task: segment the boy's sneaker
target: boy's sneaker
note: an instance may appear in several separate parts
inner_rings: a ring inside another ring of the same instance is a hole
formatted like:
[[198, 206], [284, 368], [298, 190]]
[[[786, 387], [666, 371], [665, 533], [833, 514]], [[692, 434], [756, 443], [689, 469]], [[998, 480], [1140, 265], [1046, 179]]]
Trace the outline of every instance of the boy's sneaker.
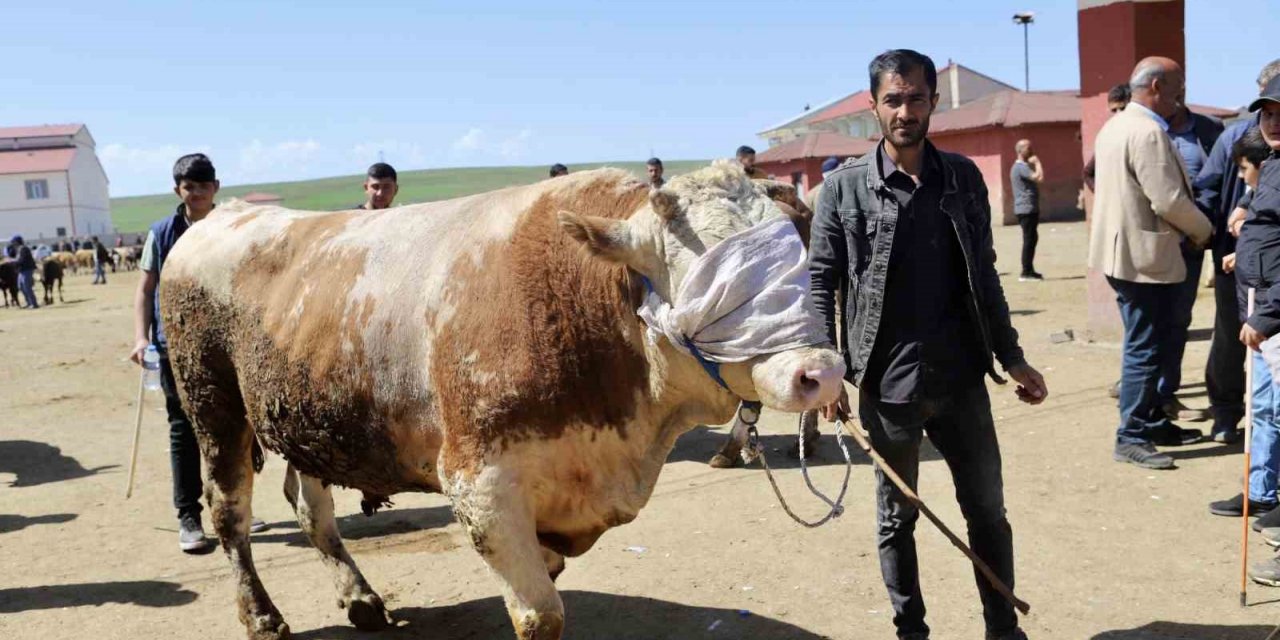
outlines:
[[1203, 433], [1197, 429], [1182, 428], [1175, 425], [1170, 426], [1152, 433], [1149, 437], [1152, 444], [1165, 447], [1182, 446], [1198, 443], [1203, 439]]
[[1280, 548], [1280, 527], [1276, 527], [1272, 528], [1264, 528], [1261, 532], [1261, 536], [1266, 544], [1272, 547]]
[[[1229, 517], [1239, 517], [1243, 516], [1244, 500], [1243, 494], [1238, 494], [1231, 498], [1210, 503], [1209, 510], [1214, 515]], [[1250, 499], [1249, 504], [1249, 511], [1251, 515], [1258, 516], [1264, 515], [1275, 509], [1277, 503], [1261, 503]]]
[[199, 518], [195, 516], [186, 516], [180, 519], [179, 538], [179, 544], [180, 550], [186, 553], [197, 553], [211, 549], [214, 545], [213, 541], [206, 537]]
[[1146, 443], [1135, 444], [1123, 443], [1117, 443], [1114, 450], [1113, 457], [1115, 461], [1131, 463], [1143, 468], [1161, 470], [1175, 468], [1174, 462], [1171, 456], [1158, 452], [1152, 444]]
[[[1252, 529], [1256, 532], [1261, 532], [1268, 528], [1280, 528], [1280, 509], [1273, 505], [1271, 510], [1265, 513], [1257, 512], [1260, 516], [1252, 523]], [[1253, 514], [1251, 505], [1251, 516]]]
[[1212, 431], [1211, 438], [1214, 442], [1222, 444], [1231, 445], [1238, 443], [1242, 437], [1241, 430], [1236, 428], [1224, 428], [1220, 429], [1215, 427]]
[[1019, 282], [1038, 281], [1044, 281], [1044, 275], [1034, 272], [1021, 274], [1019, 277]]
[[1268, 560], [1256, 564], [1249, 568], [1249, 577], [1255, 582], [1265, 585], [1275, 587], [1280, 586], [1280, 555]]
[[1175, 398], [1163, 404], [1162, 410], [1170, 421], [1203, 422], [1209, 420], [1212, 416], [1208, 409], [1195, 409], [1188, 407], [1179, 400]]

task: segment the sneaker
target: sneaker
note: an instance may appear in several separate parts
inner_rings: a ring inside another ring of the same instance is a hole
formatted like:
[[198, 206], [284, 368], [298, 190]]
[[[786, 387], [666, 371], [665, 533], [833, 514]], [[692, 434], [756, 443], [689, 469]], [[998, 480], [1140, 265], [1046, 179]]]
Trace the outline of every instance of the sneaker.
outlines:
[[[1254, 531], [1259, 533], [1269, 528], [1280, 528], [1280, 508], [1277, 508], [1273, 505], [1272, 509], [1267, 513], [1258, 512], [1259, 517], [1251, 525]], [[1254, 515], [1254, 513], [1251, 505], [1251, 515]]]
[[1043, 275], [1035, 272], [1027, 273], [1019, 275], [1019, 282], [1038, 281], [1043, 281], [1044, 279]]
[[1202, 422], [1210, 419], [1211, 415], [1209, 409], [1195, 409], [1187, 407], [1177, 398], [1164, 403], [1162, 409], [1168, 419], [1172, 421], [1197, 422]]
[[261, 519], [256, 517], [251, 520], [250, 528], [249, 529], [250, 533], [259, 533], [269, 529], [271, 526]]
[[1241, 430], [1236, 428], [1219, 428], [1215, 427], [1211, 433], [1211, 437], [1212, 441], [1220, 444], [1231, 445], [1238, 443], [1242, 437]]
[[[1243, 513], [1243, 494], [1239, 494], [1229, 499], [1212, 502], [1209, 506], [1210, 512], [1214, 515], [1229, 517], [1241, 517]], [[1276, 507], [1276, 503], [1262, 503], [1249, 500], [1249, 514], [1257, 516], [1264, 515], [1270, 512]]]
[[1254, 582], [1265, 585], [1275, 587], [1280, 586], [1280, 556], [1258, 563], [1249, 568], [1249, 576]]
[[180, 519], [179, 538], [179, 544], [180, 550], [186, 553], [196, 553], [213, 548], [213, 541], [206, 537], [199, 518], [194, 516], [187, 516]]
[[1108, 393], [1109, 397], [1113, 399], [1119, 399], [1121, 386], [1121, 381], [1118, 380], [1109, 388]]
[[1157, 451], [1151, 443], [1132, 444], [1128, 443], [1117, 443], [1113, 455], [1113, 459], [1119, 462], [1127, 462], [1144, 468], [1162, 470], [1175, 468], [1174, 461], [1169, 455]]
[[1203, 434], [1200, 430], [1183, 428], [1174, 426], [1158, 431], [1150, 436], [1151, 443], [1155, 445], [1167, 447], [1182, 446], [1198, 443], [1203, 439]]
[[1266, 544], [1275, 548], [1280, 548], [1280, 527], [1275, 527], [1271, 528], [1264, 528], [1261, 532], [1261, 536]]

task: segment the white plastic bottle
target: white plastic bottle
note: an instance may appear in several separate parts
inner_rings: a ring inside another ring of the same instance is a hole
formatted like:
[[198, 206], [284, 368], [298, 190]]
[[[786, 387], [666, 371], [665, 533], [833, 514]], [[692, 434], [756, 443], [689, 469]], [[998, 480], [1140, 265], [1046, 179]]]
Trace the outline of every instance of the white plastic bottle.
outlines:
[[160, 372], [160, 357], [156, 348], [154, 345], [149, 345], [144, 353], [143, 362], [143, 381], [144, 387], [148, 390], [153, 391], [161, 389]]

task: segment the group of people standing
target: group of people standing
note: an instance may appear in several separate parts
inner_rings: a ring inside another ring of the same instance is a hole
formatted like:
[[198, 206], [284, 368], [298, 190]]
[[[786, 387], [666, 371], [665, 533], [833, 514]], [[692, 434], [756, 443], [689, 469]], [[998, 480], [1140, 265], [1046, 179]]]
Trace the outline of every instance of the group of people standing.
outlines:
[[[1118, 391], [1120, 413], [1113, 458], [1148, 469], [1175, 469], [1174, 457], [1156, 447], [1177, 447], [1202, 441], [1203, 432], [1174, 424], [1178, 419], [1212, 419], [1211, 440], [1228, 445], [1239, 441], [1246, 400], [1252, 402], [1252, 463], [1248, 493], [1209, 504], [1212, 514], [1241, 517], [1247, 500], [1250, 513], [1261, 516], [1252, 526], [1274, 545], [1280, 547], [1280, 511], [1277, 507], [1277, 481], [1280, 465], [1280, 337], [1280, 297], [1280, 163], [1272, 160], [1280, 150], [1280, 59], [1265, 66], [1257, 80], [1259, 96], [1248, 108], [1252, 115], [1224, 129], [1220, 122], [1191, 112], [1185, 104], [1185, 80], [1182, 68], [1173, 60], [1153, 56], [1140, 62], [1127, 84], [1108, 94], [1113, 114], [1096, 138], [1095, 158], [1085, 170], [1095, 194], [1090, 233], [1089, 266], [1103, 275], [1115, 292], [1124, 327], [1122, 371]], [[1206, 249], [1212, 253], [1216, 310], [1213, 339], [1205, 375], [1211, 407], [1207, 414], [1186, 408], [1176, 397], [1181, 381], [1182, 360]], [[1279, 556], [1250, 568], [1255, 582], [1280, 587]], [[1245, 389], [1246, 351], [1252, 351], [1253, 389]]]

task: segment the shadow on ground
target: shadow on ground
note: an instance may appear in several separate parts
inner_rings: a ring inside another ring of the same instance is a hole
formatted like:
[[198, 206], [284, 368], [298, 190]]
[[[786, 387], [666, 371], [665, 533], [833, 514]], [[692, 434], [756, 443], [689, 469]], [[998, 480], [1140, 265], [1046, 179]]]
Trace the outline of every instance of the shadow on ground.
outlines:
[[[371, 516], [366, 516], [361, 513], [350, 514], [338, 518], [338, 525], [342, 538], [348, 541], [407, 533], [443, 527], [454, 521], [450, 506], [434, 507], [398, 509], [394, 507], [383, 509]], [[308, 547], [312, 546], [293, 519], [271, 523], [271, 530], [250, 536], [253, 543], [275, 543], [282, 542], [291, 547]]]
[[[754, 614], [743, 616], [735, 610], [693, 606], [647, 598], [578, 591], [561, 592], [566, 608], [565, 640], [650, 640], [654, 638], [687, 638], [709, 636], [728, 638], [767, 638], [771, 640], [818, 640], [825, 637], [785, 622]], [[348, 626], [333, 626], [294, 634], [295, 640], [351, 640], [384, 637], [430, 637], [436, 640], [480, 640], [511, 638], [514, 634], [501, 598], [494, 597], [445, 606], [398, 608], [391, 613], [400, 626], [389, 634], [364, 633]], [[297, 629], [303, 621], [293, 620], [289, 623]]]
[[[699, 425], [679, 438], [666, 462], [690, 461], [706, 463], [716, 454], [728, 439], [729, 430], [717, 431], [706, 426]], [[760, 433], [760, 440], [764, 447], [771, 469], [800, 469], [800, 461], [787, 455], [787, 451], [794, 447], [797, 441], [797, 436], [793, 426], [788, 426], [789, 433], [782, 435]], [[809, 467], [844, 465], [845, 461], [834, 434], [835, 425], [821, 420], [818, 427], [822, 435], [813, 454], [806, 462]], [[845, 436], [844, 441], [854, 465], [870, 465], [871, 461], [852, 438]], [[921, 446], [920, 461], [940, 460], [941, 456], [926, 438]], [[753, 463], [752, 468], [759, 468], [759, 463]]]
[[97, 606], [109, 603], [132, 604], [148, 607], [169, 607], [185, 605], [197, 600], [198, 594], [181, 588], [180, 584], [158, 581], [134, 581], [57, 585], [6, 589], [0, 590], [0, 614], [8, 614], [26, 611], [85, 606]]
[[1256, 625], [1204, 625], [1158, 621], [1152, 622], [1135, 629], [1107, 631], [1093, 636], [1090, 640], [1265, 640], [1275, 627]]
[[59, 524], [68, 522], [76, 518], [78, 514], [66, 513], [60, 514], [49, 514], [30, 517], [14, 514], [15, 515], [0, 514], [0, 534], [18, 531], [31, 526], [46, 524]]
[[45, 443], [21, 440], [0, 441], [0, 474], [12, 474], [17, 477], [9, 486], [14, 487], [26, 487], [90, 476], [120, 465], [108, 465], [87, 470], [74, 458], [63, 455], [60, 448]]

